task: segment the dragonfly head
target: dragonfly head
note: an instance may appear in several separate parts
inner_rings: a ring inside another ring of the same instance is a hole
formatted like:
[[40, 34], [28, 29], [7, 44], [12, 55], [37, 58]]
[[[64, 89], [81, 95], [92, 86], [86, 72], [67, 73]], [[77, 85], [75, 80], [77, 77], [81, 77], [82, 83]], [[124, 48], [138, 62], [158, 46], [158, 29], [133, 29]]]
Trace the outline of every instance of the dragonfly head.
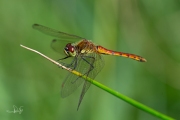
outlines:
[[64, 49], [65, 54], [68, 56], [72, 57], [76, 55], [75, 47], [70, 43], [68, 43]]

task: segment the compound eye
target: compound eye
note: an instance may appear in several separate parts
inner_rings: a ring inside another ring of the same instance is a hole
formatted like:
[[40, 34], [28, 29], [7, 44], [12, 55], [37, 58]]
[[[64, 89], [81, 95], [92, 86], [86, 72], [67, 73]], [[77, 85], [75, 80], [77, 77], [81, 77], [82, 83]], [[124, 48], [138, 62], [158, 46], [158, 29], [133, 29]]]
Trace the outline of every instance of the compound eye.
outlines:
[[73, 44], [72, 46], [71, 43], [68, 43], [64, 49], [65, 53], [69, 56], [75, 56], [76, 53], [75, 52]]
[[65, 48], [66, 51], [69, 52], [74, 52], [74, 46], [73, 46], [69, 43], [68, 43]]

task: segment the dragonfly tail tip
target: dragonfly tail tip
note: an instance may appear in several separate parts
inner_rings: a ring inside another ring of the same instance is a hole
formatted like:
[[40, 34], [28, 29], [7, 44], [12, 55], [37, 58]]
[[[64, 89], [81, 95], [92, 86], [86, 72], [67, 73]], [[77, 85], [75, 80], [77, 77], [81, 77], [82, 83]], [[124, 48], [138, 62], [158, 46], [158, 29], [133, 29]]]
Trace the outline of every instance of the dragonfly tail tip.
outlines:
[[140, 62], [146, 62], [148, 61], [144, 58], [140, 59]]

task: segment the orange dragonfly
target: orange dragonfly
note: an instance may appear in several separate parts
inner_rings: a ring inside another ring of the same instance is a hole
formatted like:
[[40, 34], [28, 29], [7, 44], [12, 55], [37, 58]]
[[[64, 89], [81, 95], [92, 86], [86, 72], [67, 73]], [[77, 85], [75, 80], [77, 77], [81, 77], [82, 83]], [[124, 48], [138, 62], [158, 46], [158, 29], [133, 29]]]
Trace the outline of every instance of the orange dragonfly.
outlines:
[[[63, 60], [68, 58], [73, 57], [73, 59], [71, 63], [66, 65], [70, 68], [79, 72], [82, 74], [94, 79], [101, 70], [103, 68], [104, 64], [103, 58], [101, 54], [108, 55], [112, 55], [125, 57], [142, 62], [146, 62], [146, 59], [140, 56], [133, 54], [126, 53], [110, 50], [98, 45], [96, 45], [89, 40], [86, 39], [78, 36], [69, 34], [52, 29], [38, 24], [33, 24], [33, 28], [39, 31], [48, 35], [53, 36], [58, 38], [60, 39], [54, 39], [51, 44], [51, 47], [57, 52], [62, 53], [64, 52], [66, 56], [63, 58], [58, 60]], [[62, 84], [61, 93], [61, 95], [63, 98], [68, 96], [72, 93], [84, 82], [81, 94], [79, 100], [77, 110], [78, 110], [84, 96], [91, 84], [91, 83], [85, 80], [81, 77], [75, 75], [71, 73], [68, 73], [67, 77], [65, 79]]]

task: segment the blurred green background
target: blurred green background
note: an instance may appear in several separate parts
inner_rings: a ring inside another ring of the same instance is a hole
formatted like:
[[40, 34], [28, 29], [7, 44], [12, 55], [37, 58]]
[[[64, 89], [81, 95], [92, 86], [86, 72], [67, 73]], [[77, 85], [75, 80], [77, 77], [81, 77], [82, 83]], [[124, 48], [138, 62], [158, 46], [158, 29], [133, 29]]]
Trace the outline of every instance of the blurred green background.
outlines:
[[[18, 45], [22, 44], [37, 50], [56, 60], [61, 58], [59, 54], [53, 51], [50, 46], [51, 40], [54, 38], [41, 33], [32, 29], [32, 24], [36, 23], [44, 25], [48, 27], [87, 38], [95, 43], [110, 49], [141, 55], [147, 59], [147, 63], [141, 63], [130, 59], [113, 56], [104, 56], [106, 65], [96, 78], [99, 82], [158, 111], [175, 118], [180, 119], [180, 34], [180, 2], [171, 0], [153, 0], [149, 1], [145, 0], [81, 0], [33, 0], [29, 1], [19, 0], [0, 0], [0, 79], [0, 117], [3, 120], [39, 120], [43, 119], [52, 120], [77, 120], [81, 119], [86, 120], [154, 120], [159, 119], [134, 107], [118, 99], [106, 92], [92, 85], [86, 94], [78, 111], [76, 111], [78, 101], [82, 86], [67, 98], [62, 99], [60, 95], [60, 90], [61, 84], [67, 73], [50, 62], [36, 54], [22, 48]], [[7, 113], [6, 110], [13, 110], [13, 104], [18, 107], [23, 106], [23, 111], [21, 114]]]

